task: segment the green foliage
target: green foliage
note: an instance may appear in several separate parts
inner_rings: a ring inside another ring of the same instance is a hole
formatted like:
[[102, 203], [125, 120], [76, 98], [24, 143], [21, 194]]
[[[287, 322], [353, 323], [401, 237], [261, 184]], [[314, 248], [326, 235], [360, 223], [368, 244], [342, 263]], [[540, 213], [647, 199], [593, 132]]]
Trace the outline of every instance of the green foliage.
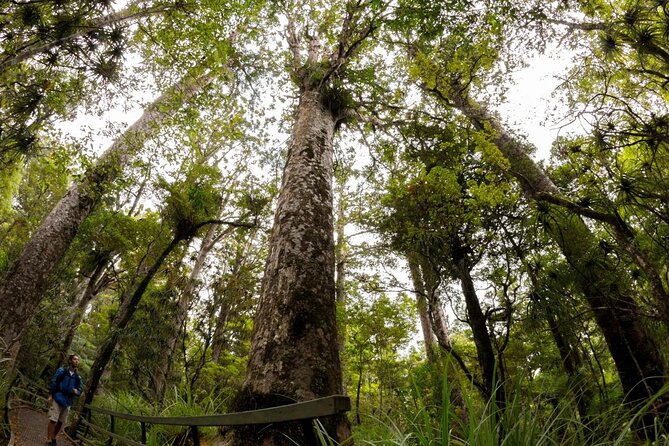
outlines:
[[99, 21], [112, 13], [111, 2], [89, 1], [70, 3], [56, 0], [25, 3], [7, 3], [0, 18], [0, 122], [0, 166], [10, 165], [34, 155], [50, 146], [40, 139], [53, 116], [66, 117], [72, 113], [72, 109], [86, 96], [88, 88], [97, 80], [107, 81], [117, 78], [126, 46], [125, 29], [113, 20], [103, 24]]
[[[168, 417], [209, 415], [222, 412], [224, 401], [220, 398], [210, 395], [196, 403], [189, 394], [174, 388], [169, 393], [163, 409], [156, 408], [155, 404], [148, 402], [133, 392], [116, 392], [112, 395], [106, 394], [99, 398], [97, 404], [101, 407], [118, 412], [139, 415]], [[190, 434], [187, 426], [179, 426], [152, 425], [147, 434], [147, 445], [160, 446], [170, 444], [179, 444]], [[141, 432], [139, 422], [120, 419], [116, 418], [115, 432], [127, 438], [139, 440]], [[217, 434], [217, 427], [200, 428], [200, 434], [203, 439], [211, 439]], [[93, 422], [99, 426], [107, 427], [108, 423], [108, 416], [94, 413]]]
[[[605, 446], [632, 444], [629, 419], [639, 415], [618, 407], [610, 407], [600, 416], [587, 423], [576, 415], [574, 401], [562, 400], [558, 403], [549, 395], [540, 395], [531, 400], [522, 397], [520, 392], [514, 392], [515, 397], [504, 410], [497, 409], [492, 401], [482, 407], [466, 395], [464, 401], [469, 416], [464, 420], [458, 413], [461, 408], [451, 402], [450, 395], [459, 384], [444, 378], [441, 402], [437, 405], [417, 386], [414, 401], [398, 410], [380, 417], [366, 417], [366, 421], [356, 432], [354, 437], [357, 444], [398, 446], [403, 445], [431, 446], [436, 444], [461, 446], [468, 445], [513, 446], [555, 445], [592, 445]], [[643, 444], [667, 445], [667, 437], [662, 437], [656, 442]]]
[[165, 206], [163, 210], [163, 215], [175, 230], [178, 236], [184, 238], [189, 238], [195, 235], [201, 224], [218, 216], [221, 200], [221, 196], [216, 184], [220, 177], [220, 173], [217, 169], [205, 166], [196, 166], [187, 173], [185, 180], [168, 183], [162, 179], [158, 181], [158, 186], [169, 193], [165, 200]]

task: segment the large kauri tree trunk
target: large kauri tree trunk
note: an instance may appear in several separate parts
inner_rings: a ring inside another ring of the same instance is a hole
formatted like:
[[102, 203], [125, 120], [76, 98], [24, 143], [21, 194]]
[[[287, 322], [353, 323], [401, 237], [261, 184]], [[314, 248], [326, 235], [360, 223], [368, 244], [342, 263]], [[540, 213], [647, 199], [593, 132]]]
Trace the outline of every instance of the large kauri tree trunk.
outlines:
[[[336, 119], [323, 103], [318, 90], [306, 89], [301, 95], [290, 143], [279, 196], [252, 339], [250, 356], [243, 387], [232, 407], [234, 411], [258, 409], [337, 394], [341, 391], [341, 375], [335, 314], [335, 301], [332, 180], [333, 168], [333, 141]], [[279, 425], [231, 429], [226, 434], [226, 445], [303, 445], [318, 444], [309, 426], [298, 422]], [[350, 436], [350, 425], [344, 416], [320, 420], [330, 435], [339, 442]]]

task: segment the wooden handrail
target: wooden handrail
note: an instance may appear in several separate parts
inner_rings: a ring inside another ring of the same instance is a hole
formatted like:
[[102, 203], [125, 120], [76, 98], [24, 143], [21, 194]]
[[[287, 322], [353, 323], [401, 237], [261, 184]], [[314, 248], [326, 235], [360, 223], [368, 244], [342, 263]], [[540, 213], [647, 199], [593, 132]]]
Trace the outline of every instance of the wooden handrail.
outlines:
[[286, 405], [256, 410], [224, 414], [189, 417], [182, 416], [178, 417], [167, 417], [145, 416], [117, 412], [93, 406], [86, 405], [85, 407], [90, 410], [123, 419], [153, 424], [193, 426], [231, 426], [265, 424], [312, 419], [340, 414], [350, 410], [350, 397], [339, 395], [327, 397]]

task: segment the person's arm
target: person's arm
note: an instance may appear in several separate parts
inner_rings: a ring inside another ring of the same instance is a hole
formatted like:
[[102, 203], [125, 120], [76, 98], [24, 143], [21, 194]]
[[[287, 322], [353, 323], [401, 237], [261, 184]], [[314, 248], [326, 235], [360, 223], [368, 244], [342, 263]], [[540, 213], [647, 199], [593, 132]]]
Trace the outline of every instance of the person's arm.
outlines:
[[75, 382], [74, 393], [76, 396], [80, 396], [82, 394], [83, 386], [83, 380], [80, 375], [77, 374], [78, 379]]
[[48, 401], [50, 404], [52, 400], [54, 395], [55, 395], [56, 391], [57, 384], [61, 377], [62, 373], [62, 368], [59, 368], [55, 373], [52, 378], [50, 382], [49, 389], [49, 394]]

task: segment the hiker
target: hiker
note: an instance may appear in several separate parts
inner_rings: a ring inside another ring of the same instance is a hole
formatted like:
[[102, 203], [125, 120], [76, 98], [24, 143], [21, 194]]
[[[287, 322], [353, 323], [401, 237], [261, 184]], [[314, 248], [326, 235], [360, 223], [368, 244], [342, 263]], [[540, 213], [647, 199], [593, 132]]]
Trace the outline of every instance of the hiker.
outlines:
[[56, 437], [63, 425], [67, 420], [69, 409], [73, 403], [73, 397], [81, 395], [82, 389], [82, 380], [77, 371], [80, 359], [77, 355], [71, 354], [68, 359], [69, 366], [65, 366], [57, 370], [50, 382], [48, 402], [50, 406], [49, 412], [48, 439], [46, 446], [56, 446]]

